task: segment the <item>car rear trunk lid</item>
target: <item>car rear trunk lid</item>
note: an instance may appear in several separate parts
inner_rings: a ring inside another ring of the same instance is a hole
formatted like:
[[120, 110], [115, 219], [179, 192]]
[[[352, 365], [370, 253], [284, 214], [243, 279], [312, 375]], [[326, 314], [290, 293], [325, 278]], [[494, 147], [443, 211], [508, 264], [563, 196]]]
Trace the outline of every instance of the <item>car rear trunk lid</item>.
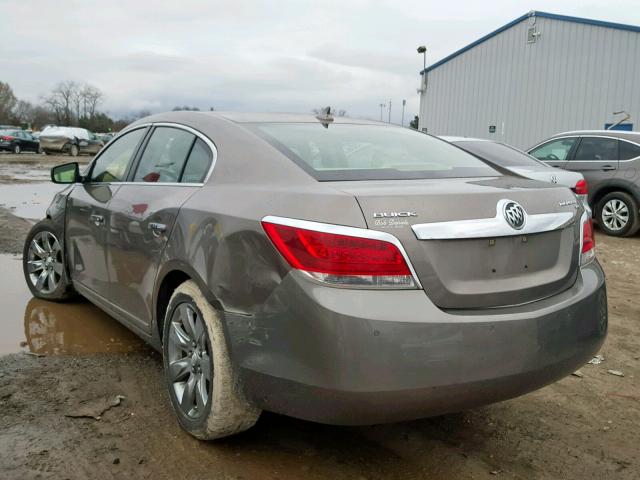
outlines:
[[[332, 183], [336, 188], [354, 195], [362, 210], [369, 228], [393, 234], [401, 241], [428, 296], [438, 306], [446, 309], [489, 308], [522, 304], [553, 295], [570, 287], [575, 281], [578, 272], [580, 237], [580, 207], [572, 193], [564, 187], [554, 187], [537, 181], [505, 176], [496, 178], [344, 182]], [[526, 220], [522, 230], [511, 227], [505, 216], [505, 207], [517, 203], [524, 209]]]

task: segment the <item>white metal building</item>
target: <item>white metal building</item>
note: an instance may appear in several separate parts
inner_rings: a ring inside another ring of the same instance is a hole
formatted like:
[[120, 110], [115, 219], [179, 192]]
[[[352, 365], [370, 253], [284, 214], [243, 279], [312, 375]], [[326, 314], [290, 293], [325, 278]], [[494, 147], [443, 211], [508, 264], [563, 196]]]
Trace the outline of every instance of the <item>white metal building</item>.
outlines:
[[582, 129], [601, 129], [625, 116], [614, 112], [627, 111], [631, 116], [618, 128], [640, 130], [640, 27], [532, 11], [428, 67], [422, 76], [419, 127], [431, 134], [465, 136], [494, 139], [522, 148], [527, 148], [558, 132]]

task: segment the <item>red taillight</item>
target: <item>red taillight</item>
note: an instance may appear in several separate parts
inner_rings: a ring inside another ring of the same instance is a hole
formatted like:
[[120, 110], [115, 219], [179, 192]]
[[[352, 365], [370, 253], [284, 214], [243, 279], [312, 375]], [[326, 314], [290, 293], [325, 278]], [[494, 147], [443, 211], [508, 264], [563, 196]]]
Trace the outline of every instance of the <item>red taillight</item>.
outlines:
[[586, 180], [582, 179], [576, 183], [576, 184], [573, 190], [576, 195], [587, 195], [588, 193], [588, 185]]
[[582, 252], [583, 254], [592, 250], [595, 246], [595, 240], [593, 228], [593, 222], [591, 218], [588, 218], [588, 220], [584, 222], [583, 227]]
[[11, 141], [16, 137], [8, 136], [1, 136], [2, 140], [7, 141]]
[[332, 284], [386, 287], [415, 287], [411, 270], [398, 246], [393, 243], [383, 240], [315, 230], [263, 221], [263, 228], [277, 249], [292, 267], [308, 273], [318, 280]]
[[291, 266], [301, 270], [338, 275], [410, 275], [411, 273], [401, 253], [396, 246], [390, 243], [378, 240], [315, 231], [263, 222], [263, 226], [269, 237]]

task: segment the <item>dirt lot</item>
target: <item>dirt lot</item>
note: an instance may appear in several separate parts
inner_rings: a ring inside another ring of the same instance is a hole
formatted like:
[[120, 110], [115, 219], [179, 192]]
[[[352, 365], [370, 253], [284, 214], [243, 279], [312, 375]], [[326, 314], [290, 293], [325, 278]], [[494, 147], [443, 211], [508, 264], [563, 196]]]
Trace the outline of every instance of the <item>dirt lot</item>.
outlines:
[[[466, 412], [399, 424], [355, 428], [325, 426], [265, 413], [254, 429], [233, 438], [215, 442], [199, 442], [181, 431], [174, 419], [162, 381], [160, 359], [109, 318], [87, 304], [52, 307], [44, 302], [30, 299], [20, 277], [19, 262], [4, 254], [3, 258], [4, 324], [17, 326], [23, 347], [16, 336], [14, 353], [0, 357], [0, 479], [56, 478], [313, 479], [481, 479], [485, 478], [548, 479], [639, 479], [640, 471], [640, 238], [616, 239], [597, 233], [597, 252], [607, 275], [610, 311], [610, 327], [601, 365], [584, 365], [580, 376], [570, 376], [537, 392], [516, 399]], [[0, 252], [18, 252], [29, 223], [2, 209], [0, 216]], [[6, 169], [8, 156], [0, 156], [0, 179]], [[37, 157], [30, 166], [33, 171], [45, 168]], [[612, 375], [609, 370], [621, 371], [624, 376]], [[28, 355], [28, 350], [45, 356]]]

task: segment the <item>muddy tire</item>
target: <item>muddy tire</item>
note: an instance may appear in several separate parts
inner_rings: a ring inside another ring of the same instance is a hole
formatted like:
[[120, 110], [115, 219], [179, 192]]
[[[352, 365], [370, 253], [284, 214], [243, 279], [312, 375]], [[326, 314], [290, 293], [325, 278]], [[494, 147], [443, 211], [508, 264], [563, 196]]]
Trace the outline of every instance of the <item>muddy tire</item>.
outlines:
[[61, 236], [57, 230], [54, 223], [46, 219], [37, 223], [28, 233], [23, 250], [23, 272], [28, 287], [34, 297], [52, 301], [65, 301], [75, 296], [75, 292], [69, 279], [66, 264], [66, 260]]
[[71, 144], [69, 148], [69, 155], [73, 157], [77, 157], [79, 154], [79, 149], [78, 145], [74, 144]]
[[596, 212], [598, 224], [605, 233], [612, 236], [627, 237], [632, 236], [637, 232], [640, 227], [640, 214], [638, 210], [638, 205], [632, 196], [625, 192], [618, 191], [606, 194], [598, 203]]
[[21, 153], [21, 149], [20, 145], [16, 144], [13, 147], [12, 152], [17, 155]]
[[231, 362], [220, 315], [206, 299], [195, 282], [187, 280], [176, 289], [169, 302], [163, 328], [163, 359], [165, 378], [172, 406], [180, 424], [187, 432], [199, 439], [210, 440], [228, 436], [247, 430], [256, 423], [261, 411], [248, 403], [243, 394], [237, 373]]

